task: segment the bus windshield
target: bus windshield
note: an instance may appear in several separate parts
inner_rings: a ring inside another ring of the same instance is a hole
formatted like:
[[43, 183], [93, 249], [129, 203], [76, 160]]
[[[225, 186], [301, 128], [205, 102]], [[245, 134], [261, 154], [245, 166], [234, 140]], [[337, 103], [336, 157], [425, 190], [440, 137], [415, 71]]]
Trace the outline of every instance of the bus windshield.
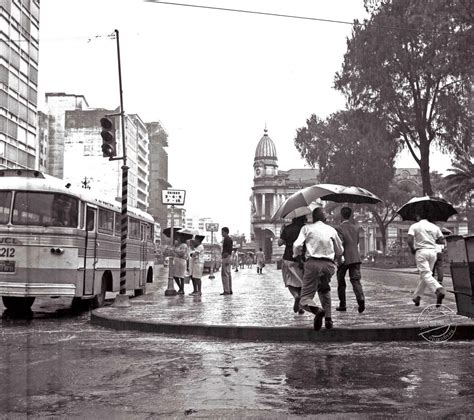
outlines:
[[78, 227], [78, 199], [64, 194], [21, 191], [17, 191], [14, 199], [12, 219], [12, 224], [17, 225], [57, 226]]

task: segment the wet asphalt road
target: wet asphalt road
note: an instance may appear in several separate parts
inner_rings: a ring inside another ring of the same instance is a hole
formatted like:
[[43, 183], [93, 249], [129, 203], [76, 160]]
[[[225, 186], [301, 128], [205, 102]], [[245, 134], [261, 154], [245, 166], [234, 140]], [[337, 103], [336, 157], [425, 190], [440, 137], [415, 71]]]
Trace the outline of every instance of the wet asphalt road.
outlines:
[[74, 314], [68, 308], [68, 300], [35, 302], [35, 314], [32, 320], [3, 318], [0, 333], [0, 418], [29, 418], [140, 419], [182, 417], [244, 417], [285, 418], [289, 417], [352, 418], [423, 417], [474, 418], [474, 347], [471, 342], [423, 343], [306, 344], [254, 343], [193, 338], [182, 338], [132, 332], [119, 332], [92, 326], [89, 322], [89, 312]]

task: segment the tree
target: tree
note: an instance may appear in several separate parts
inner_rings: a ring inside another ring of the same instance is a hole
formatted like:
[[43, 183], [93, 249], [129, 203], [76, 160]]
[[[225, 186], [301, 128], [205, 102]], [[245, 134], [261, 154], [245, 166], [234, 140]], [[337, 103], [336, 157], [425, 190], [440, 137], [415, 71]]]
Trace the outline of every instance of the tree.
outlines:
[[454, 202], [467, 205], [471, 204], [472, 197], [474, 193], [474, 164], [469, 154], [466, 150], [464, 153], [459, 155], [458, 160], [453, 162], [453, 167], [447, 170], [452, 172], [444, 177], [445, 185], [445, 190], [452, 198]]
[[324, 182], [346, 185], [353, 185], [366, 188], [378, 195], [386, 191], [394, 175], [394, 161], [397, 151], [397, 147], [391, 134], [380, 120], [373, 114], [360, 110], [347, 110], [334, 113], [325, 120], [322, 120], [313, 114], [307, 121], [307, 127], [298, 128], [295, 140], [295, 146], [305, 160], [312, 166], [317, 165], [320, 171], [320, 179]]
[[[371, 17], [362, 24], [355, 24], [351, 38], [347, 42], [347, 48], [341, 72], [335, 75], [335, 88], [343, 92], [351, 106], [375, 112], [389, 127], [397, 141], [407, 147], [420, 168], [424, 193], [432, 195], [430, 176], [430, 148], [435, 142], [443, 151], [451, 151], [460, 144], [470, 140], [469, 131], [472, 109], [468, 106], [472, 81], [473, 2], [466, 0], [399, 0], [378, 2], [371, 10]], [[376, 3], [367, 1], [367, 5]]]
[[395, 218], [397, 205], [389, 191], [394, 191], [390, 188], [394, 175], [394, 160], [397, 153], [397, 144], [383, 122], [373, 114], [360, 110], [345, 110], [333, 114], [323, 121], [314, 114], [307, 121], [307, 126], [298, 129], [295, 141], [296, 148], [310, 165], [320, 167], [320, 182], [359, 186], [370, 190], [385, 200], [384, 205], [372, 206], [367, 207], [374, 216], [382, 233], [382, 242], [385, 251], [386, 243], [386, 232], [388, 224]]
[[471, 155], [468, 150], [459, 151], [457, 154], [457, 160], [453, 162], [453, 167], [449, 171], [452, 172], [444, 177], [445, 187], [445, 192], [447, 193], [454, 203], [458, 203], [464, 206], [465, 208], [468, 220], [468, 229], [470, 233], [474, 232], [474, 211], [473, 207], [474, 195], [474, 164], [472, 160]]

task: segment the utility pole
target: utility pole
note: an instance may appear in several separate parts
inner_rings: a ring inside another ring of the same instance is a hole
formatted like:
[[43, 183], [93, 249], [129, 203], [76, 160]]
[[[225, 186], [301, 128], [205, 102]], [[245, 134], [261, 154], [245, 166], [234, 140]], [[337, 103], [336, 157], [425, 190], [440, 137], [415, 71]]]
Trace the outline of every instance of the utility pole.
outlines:
[[121, 226], [120, 269], [120, 291], [113, 305], [117, 307], [127, 307], [131, 306], [126, 292], [126, 263], [127, 251], [128, 229], [128, 176], [127, 155], [126, 143], [125, 124], [125, 115], [123, 103], [123, 96], [120, 53], [119, 32], [116, 28], [114, 32], [116, 41], [117, 50], [118, 72], [119, 83], [120, 105], [121, 134], [122, 140], [122, 158], [116, 158], [112, 157], [108, 160], [123, 160], [122, 168], [122, 186], [121, 209]]

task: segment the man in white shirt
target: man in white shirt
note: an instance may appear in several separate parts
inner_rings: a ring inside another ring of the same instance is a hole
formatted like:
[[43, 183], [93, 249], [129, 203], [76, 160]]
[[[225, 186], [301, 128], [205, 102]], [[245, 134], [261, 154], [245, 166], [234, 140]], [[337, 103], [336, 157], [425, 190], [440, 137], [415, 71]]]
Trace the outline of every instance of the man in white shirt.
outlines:
[[[293, 245], [293, 257], [300, 255], [305, 243], [306, 248], [306, 260], [304, 264], [304, 271], [300, 302], [300, 307], [315, 314], [314, 325], [314, 330], [319, 330], [322, 325], [322, 319], [325, 318], [325, 327], [328, 329], [332, 328], [333, 324], [331, 317], [331, 304], [330, 287], [329, 283], [332, 276], [336, 270], [336, 261], [343, 255], [343, 247], [342, 242], [336, 230], [332, 227], [324, 223], [326, 219], [324, 212], [321, 208], [315, 208], [312, 213], [313, 223], [302, 227], [298, 236]], [[314, 296], [317, 291], [323, 309], [319, 308], [314, 300]]]
[[415, 255], [417, 268], [420, 274], [420, 280], [414, 293], [413, 301], [416, 306], [420, 306], [421, 296], [427, 286], [436, 294], [436, 303], [438, 307], [441, 303], [445, 295], [442, 285], [433, 277], [432, 272], [437, 256], [436, 244], [445, 244], [445, 239], [440, 228], [433, 223], [429, 222], [426, 217], [427, 215], [426, 211], [420, 210], [417, 216], [417, 222], [411, 225], [408, 232], [408, 237], [407, 241], [410, 248]]

